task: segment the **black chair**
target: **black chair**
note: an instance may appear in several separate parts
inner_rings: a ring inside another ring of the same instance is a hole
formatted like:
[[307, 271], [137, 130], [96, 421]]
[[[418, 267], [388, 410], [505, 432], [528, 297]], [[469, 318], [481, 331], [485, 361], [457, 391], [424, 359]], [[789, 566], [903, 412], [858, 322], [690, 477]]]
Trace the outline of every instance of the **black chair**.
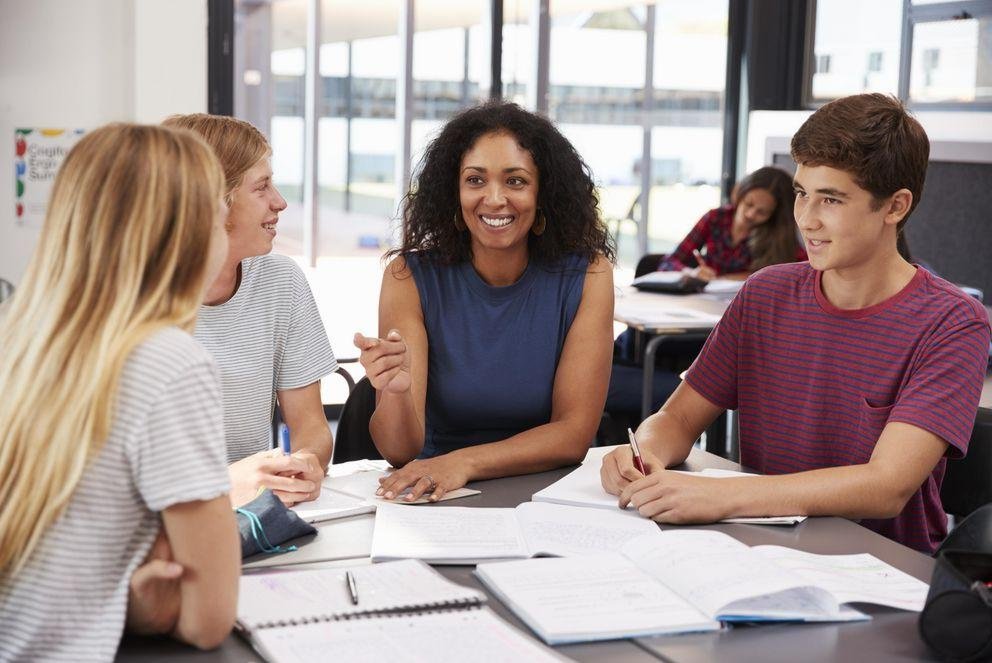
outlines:
[[938, 549], [936, 554], [946, 550], [959, 550], [992, 554], [992, 504], [986, 504], [972, 512], [952, 530]]
[[635, 278], [658, 270], [659, 264], [668, 256], [665, 254], [652, 254], [648, 253], [641, 257], [635, 268]]
[[0, 303], [7, 299], [12, 295], [14, 290], [14, 286], [8, 281], [4, 279], [0, 278]]
[[960, 460], [948, 460], [940, 494], [944, 511], [959, 518], [964, 518], [980, 507], [992, 502], [992, 410], [979, 409], [969, 444], [967, 455]]
[[367, 377], [362, 377], [351, 391], [341, 412], [333, 452], [332, 464], [364, 459], [382, 459], [381, 455], [375, 446], [369, 431], [369, 422], [375, 408], [376, 393]]

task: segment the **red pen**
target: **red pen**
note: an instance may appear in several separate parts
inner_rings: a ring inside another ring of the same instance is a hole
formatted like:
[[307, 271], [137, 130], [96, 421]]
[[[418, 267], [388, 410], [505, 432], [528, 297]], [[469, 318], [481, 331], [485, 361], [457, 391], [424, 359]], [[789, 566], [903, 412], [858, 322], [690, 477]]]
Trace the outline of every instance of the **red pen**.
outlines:
[[633, 432], [629, 427], [628, 429], [629, 441], [633, 455], [633, 462], [635, 466], [643, 475], [647, 476], [647, 472], [642, 460], [636, 440]]

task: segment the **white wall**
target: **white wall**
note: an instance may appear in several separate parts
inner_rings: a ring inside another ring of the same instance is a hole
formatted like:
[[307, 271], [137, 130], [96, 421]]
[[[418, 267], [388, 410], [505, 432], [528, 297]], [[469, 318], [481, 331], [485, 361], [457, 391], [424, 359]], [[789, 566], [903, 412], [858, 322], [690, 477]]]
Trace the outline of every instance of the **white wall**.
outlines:
[[93, 128], [111, 121], [157, 122], [171, 113], [206, 111], [206, 0], [0, 0], [0, 144], [9, 146], [0, 159], [0, 276], [17, 284], [26, 269], [39, 232], [15, 224], [13, 155], [10, 151], [15, 127]]
[[[931, 142], [946, 141], [985, 143], [992, 143], [992, 112], [972, 111], [926, 111], [914, 112], [910, 110], [926, 131]], [[747, 133], [747, 149], [746, 166], [741, 175], [765, 165], [765, 147], [767, 138], [790, 138], [810, 115], [813, 111], [754, 111], [749, 114]]]

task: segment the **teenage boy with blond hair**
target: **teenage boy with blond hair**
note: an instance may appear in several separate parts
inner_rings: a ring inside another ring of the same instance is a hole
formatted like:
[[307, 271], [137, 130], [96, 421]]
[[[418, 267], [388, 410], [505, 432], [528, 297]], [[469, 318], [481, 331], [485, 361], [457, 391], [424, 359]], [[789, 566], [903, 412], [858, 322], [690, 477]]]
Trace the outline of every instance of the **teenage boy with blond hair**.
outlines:
[[[605, 457], [601, 472], [603, 487], [654, 520], [671, 523], [706, 523], [737, 516], [817, 515], [844, 516], [919, 551], [931, 553], [946, 535], [946, 519], [938, 496], [947, 458], [960, 458], [966, 451], [982, 387], [990, 334], [988, 317], [982, 306], [953, 285], [906, 261], [897, 250], [897, 241], [922, 192], [930, 146], [925, 132], [896, 99], [880, 94], [862, 94], [832, 101], [813, 114], [792, 138], [792, 155], [797, 163], [795, 215], [810, 262], [776, 265], [760, 271], [748, 280], [712, 334], [682, 384], [662, 408], [643, 423], [637, 433], [649, 476], [635, 470], [629, 449], [622, 447]], [[769, 476], [727, 479], [694, 477], [665, 471], [685, 460], [695, 439], [725, 408], [739, 411], [741, 463]]]

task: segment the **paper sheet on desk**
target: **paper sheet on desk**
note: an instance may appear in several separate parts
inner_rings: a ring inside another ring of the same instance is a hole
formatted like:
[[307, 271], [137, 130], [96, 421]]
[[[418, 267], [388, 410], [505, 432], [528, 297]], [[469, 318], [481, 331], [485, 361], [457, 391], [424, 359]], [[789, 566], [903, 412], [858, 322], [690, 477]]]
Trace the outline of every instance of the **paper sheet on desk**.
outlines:
[[721, 316], [685, 308], [676, 308], [661, 306], [654, 302], [634, 301], [619, 299], [615, 301], [615, 317], [629, 324], [641, 324], [659, 327], [706, 329], [713, 327], [719, 322]]
[[[341, 476], [329, 476], [323, 481], [324, 490], [330, 490], [363, 500], [373, 505], [383, 502], [390, 502], [398, 504], [420, 504], [431, 503], [427, 497], [423, 497], [413, 502], [406, 501], [402, 495], [397, 499], [387, 500], [375, 494], [380, 485], [379, 479], [389, 473], [383, 469], [365, 469]], [[445, 501], [473, 495], [480, 494], [479, 490], [464, 488], [448, 491], [440, 501]], [[355, 461], [359, 463], [374, 463], [377, 461]]]
[[[532, 496], [533, 500], [569, 505], [599, 508], [618, 509], [616, 496], [608, 494], [602, 487], [600, 477], [601, 458], [612, 449], [608, 448], [594, 448], [589, 451], [583, 464], [571, 473]], [[720, 522], [728, 523], [777, 525], [793, 525], [804, 521], [806, 516], [785, 516], [783, 517], [760, 517], [728, 519]], [[737, 476], [751, 476], [740, 472], [708, 468], [700, 472], [682, 472], [714, 478], [725, 478]], [[639, 517], [634, 507], [628, 507], [627, 513]]]

